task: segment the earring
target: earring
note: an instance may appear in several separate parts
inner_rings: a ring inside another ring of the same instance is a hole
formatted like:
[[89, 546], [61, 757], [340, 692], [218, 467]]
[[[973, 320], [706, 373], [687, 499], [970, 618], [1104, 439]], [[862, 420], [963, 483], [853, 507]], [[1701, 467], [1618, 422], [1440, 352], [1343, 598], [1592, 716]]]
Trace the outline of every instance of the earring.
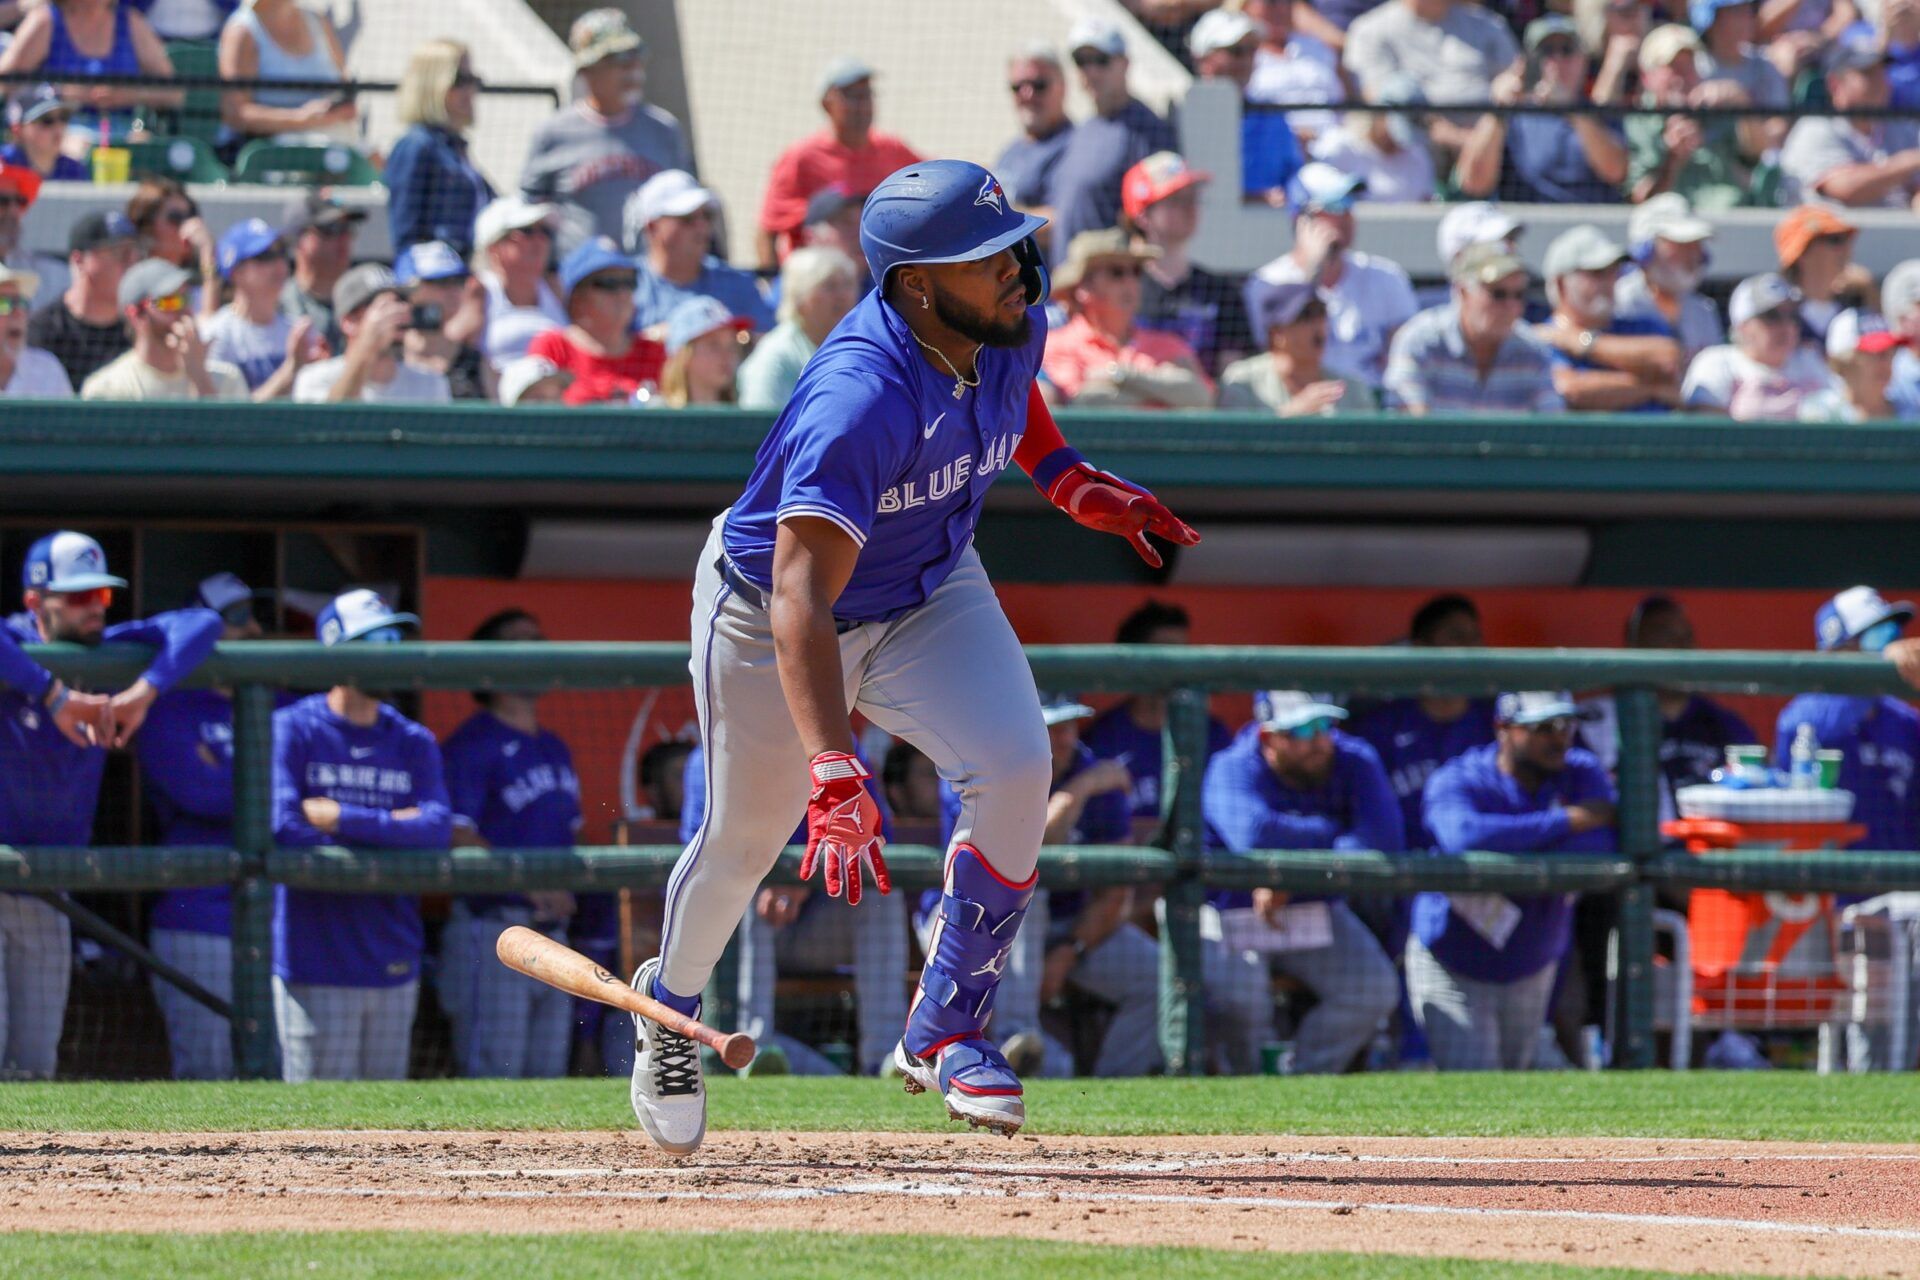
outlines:
[[930, 308], [930, 301], [927, 295], [923, 294], [921, 299], [923, 310]]

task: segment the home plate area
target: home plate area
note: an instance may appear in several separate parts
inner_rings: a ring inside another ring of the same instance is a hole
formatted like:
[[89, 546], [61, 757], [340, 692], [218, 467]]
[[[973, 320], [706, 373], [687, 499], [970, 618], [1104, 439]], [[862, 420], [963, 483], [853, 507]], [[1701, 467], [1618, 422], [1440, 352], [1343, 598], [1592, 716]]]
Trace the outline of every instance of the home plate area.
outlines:
[[1679, 1271], [1920, 1277], [1920, 1154], [1909, 1148], [1658, 1140], [1176, 1138], [1100, 1140], [1027, 1135], [1008, 1142], [977, 1135], [718, 1133], [694, 1158], [668, 1159], [637, 1134], [326, 1132], [239, 1134], [0, 1134], [0, 1230], [216, 1231], [394, 1229], [495, 1232], [612, 1230], [913, 1232], [1282, 1251], [1353, 1251], [1598, 1264]]

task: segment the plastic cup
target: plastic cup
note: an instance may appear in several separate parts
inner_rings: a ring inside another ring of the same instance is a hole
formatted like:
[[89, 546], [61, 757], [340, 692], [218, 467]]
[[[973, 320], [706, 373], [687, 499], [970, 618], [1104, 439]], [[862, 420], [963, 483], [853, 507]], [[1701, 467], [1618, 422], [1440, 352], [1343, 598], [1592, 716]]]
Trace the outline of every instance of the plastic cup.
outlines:
[[1818, 772], [1818, 785], [1820, 789], [1831, 790], [1838, 788], [1840, 772], [1844, 756], [1841, 750], [1816, 750], [1815, 756]]
[[840, 1071], [847, 1074], [853, 1074], [855, 1070], [856, 1056], [853, 1046], [845, 1042], [830, 1042], [819, 1046], [822, 1056], [828, 1059]]
[[1726, 758], [1729, 771], [1736, 773], [1754, 773], [1763, 772], [1767, 767], [1767, 749], [1762, 745], [1729, 745], [1726, 749]]
[[1293, 1046], [1290, 1041], [1263, 1043], [1261, 1050], [1261, 1068], [1264, 1075], [1283, 1075], [1288, 1073], [1293, 1055]]
[[100, 185], [126, 183], [130, 180], [131, 154], [126, 148], [107, 146], [93, 148], [91, 156], [93, 182]]

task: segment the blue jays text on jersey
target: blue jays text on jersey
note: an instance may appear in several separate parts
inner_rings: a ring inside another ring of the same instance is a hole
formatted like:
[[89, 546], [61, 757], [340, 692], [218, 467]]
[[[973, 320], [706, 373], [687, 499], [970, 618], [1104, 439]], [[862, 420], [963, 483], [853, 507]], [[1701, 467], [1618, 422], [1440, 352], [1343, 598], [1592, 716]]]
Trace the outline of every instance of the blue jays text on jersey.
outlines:
[[[441, 747], [452, 810], [496, 848], [564, 847], [574, 844], [581, 820], [580, 789], [569, 748], [557, 735], [543, 729], [528, 735], [483, 709], [465, 722]], [[525, 895], [471, 895], [464, 900], [475, 915], [499, 908], [531, 906]]]
[[[232, 700], [208, 689], [175, 690], [157, 699], [133, 742], [146, 792], [152, 803], [164, 845], [230, 845], [233, 808], [232, 765]], [[225, 936], [230, 933], [230, 890], [225, 884], [167, 891], [156, 901], [151, 918], [153, 928]]]
[[753, 475], [726, 518], [721, 539], [726, 556], [744, 580], [763, 591], [770, 590], [776, 527], [785, 517], [808, 516], [829, 520], [861, 546], [852, 576], [834, 609], [842, 622], [890, 621], [924, 602], [947, 577], [971, 541], [987, 492], [1010, 462], [1025, 432], [1028, 400], [1044, 348], [1047, 324], [1043, 307], [1029, 308], [1030, 338], [1020, 348], [982, 348], [975, 359], [980, 385], [955, 402], [952, 377], [928, 364], [904, 321], [875, 291], [853, 309], [808, 363], [793, 394], [758, 452]]
[[1379, 757], [1400, 806], [1409, 849], [1429, 849], [1434, 842], [1422, 816], [1422, 796], [1427, 781], [1440, 766], [1470, 748], [1495, 741], [1492, 705], [1488, 700], [1473, 700], [1461, 717], [1446, 723], [1434, 721], [1415, 697], [1388, 701], [1357, 716], [1346, 731], [1369, 742]]
[[[1137, 818], [1158, 818], [1161, 812], [1161, 788], [1165, 750], [1161, 731], [1142, 728], [1134, 721], [1129, 703], [1121, 703], [1096, 718], [1083, 734], [1082, 741], [1098, 759], [1121, 759], [1133, 781], [1130, 799], [1133, 816]], [[1217, 717], [1208, 716], [1208, 757], [1226, 748], [1233, 735]]]

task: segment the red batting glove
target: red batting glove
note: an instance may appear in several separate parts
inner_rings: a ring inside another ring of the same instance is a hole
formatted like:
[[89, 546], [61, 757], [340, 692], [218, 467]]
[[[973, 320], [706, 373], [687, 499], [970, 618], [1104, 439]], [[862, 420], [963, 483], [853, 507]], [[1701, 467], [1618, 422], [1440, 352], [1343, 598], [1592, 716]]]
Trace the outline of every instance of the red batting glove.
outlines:
[[1156, 569], [1164, 564], [1161, 556], [1144, 535], [1147, 531], [1178, 545], [1196, 545], [1201, 536], [1155, 499], [1150, 492], [1114, 475], [1079, 461], [1060, 474], [1045, 496], [1080, 525], [1126, 538], [1145, 562]]
[[811, 879], [817, 858], [824, 862], [824, 884], [829, 896], [841, 896], [843, 883], [847, 904], [858, 905], [862, 895], [861, 859], [870, 862], [874, 881], [882, 894], [890, 894], [890, 876], [881, 853], [884, 846], [879, 808], [862, 782], [872, 775], [855, 756], [842, 752], [822, 752], [811, 761], [810, 770], [814, 785], [807, 809], [808, 844], [798, 873], [803, 880]]

